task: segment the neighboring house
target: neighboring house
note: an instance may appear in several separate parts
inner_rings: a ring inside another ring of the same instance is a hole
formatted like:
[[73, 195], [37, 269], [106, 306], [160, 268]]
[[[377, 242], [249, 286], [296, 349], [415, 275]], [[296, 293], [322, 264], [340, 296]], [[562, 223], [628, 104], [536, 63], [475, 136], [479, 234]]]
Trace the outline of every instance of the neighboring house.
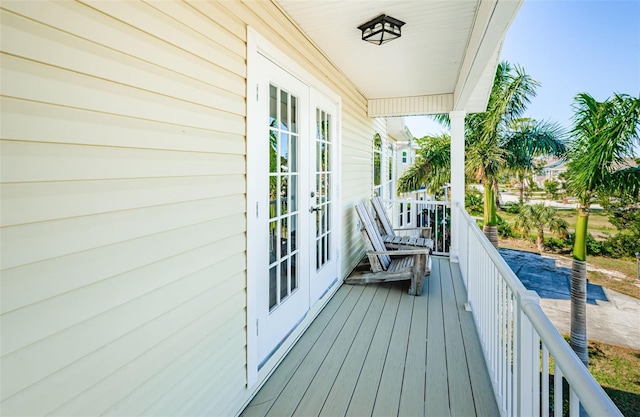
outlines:
[[567, 171], [567, 166], [565, 160], [553, 157], [547, 158], [547, 162], [542, 169], [539, 175], [535, 176], [535, 180], [539, 187], [543, 187], [545, 181], [558, 180], [561, 174]]
[[388, 133], [389, 137], [395, 140], [396, 144], [395, 171], [396, 178], [400, 178], [406, 169], [412, 165], [415, 159], [416, 152], [419, 148], [415, 142], [412, 134], [408, 127], [405, 124], [405, 119], [400, 117], [395, 117], [391, 118], [386, 118]]
[[[538, 176], [535, 179], [537, 184], [542, 187], [547, 180], [558, 180], [561, 174], [567, 171], [567, 161], [560, 159], [550, 157]], [[614, 165], [615, 170], [640, 166], [640, 158], [625, 158], [624, 162]]]
[[[410, 2], [232, 1], [1, 2], [2, 71], [1, 388], [2, 415], [237, 415], [364, 254], [353, 207], [376, 192], [393, 194], [393, 135], [385, 117], [449, 112], [452, 120], [452, 200], [464, 201], [464, 114], [484, 111], [505, 33], [521, 1]], [[362, 41], [357, 26], [383, 12], [405, 21], [401, 38], [379, 47]], [[374, 184], [375, 136], [380, 139], [380, 184]], [[456, 258], [457, 232], [454, 215], [452, 257]]]

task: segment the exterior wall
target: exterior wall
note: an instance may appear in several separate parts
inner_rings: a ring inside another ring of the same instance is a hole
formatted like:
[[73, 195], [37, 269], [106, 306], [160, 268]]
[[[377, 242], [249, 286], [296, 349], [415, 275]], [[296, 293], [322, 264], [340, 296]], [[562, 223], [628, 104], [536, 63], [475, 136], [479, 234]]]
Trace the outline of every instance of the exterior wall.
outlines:
[[245, 206], [246, 24], [251, 26], [342, 96], [342, 205], [343, 209], [342, 276], [346, 275], [363, 254], [352, 205], [371, 195], [372, 136], [378, 126], [367, 115], [367, 102], [271, 2], [72, 2], [50, 3], [16, 1], [2, 3], [1, 257], [2, 415], [197, 414], [227, 415], [237, 413], [250, 393], [246, 387], [246, 225]]

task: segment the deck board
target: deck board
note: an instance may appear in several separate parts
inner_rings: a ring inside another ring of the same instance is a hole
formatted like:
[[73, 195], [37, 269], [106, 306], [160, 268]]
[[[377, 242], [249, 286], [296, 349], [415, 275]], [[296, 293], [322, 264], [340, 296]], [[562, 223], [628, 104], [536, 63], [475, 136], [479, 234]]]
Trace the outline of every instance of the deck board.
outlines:
[[316, 342], [301, 363], [299, 367], [286, 384], [284, 388], [266, 415], [277, 417], [290, 415], [294, 415], [294, 412], [302, 397], [304, 395], [333, 344], [340, 333], [345, 323], [349, 318], [353, 310], [363, 291], [364, 287], [355, 287], [350, 292], [345, 300]]
[[354, 390], [346, 415], [371, 415], [372, 413], [387, 351], [388, 349], [401, 297], [401, 289], [404, 283], [386, 284], [390, 286], [390, 292], [385, 303], [381, 317], [376, 328], [374, 336], [370, 346]]
[[379, 321], [389, 293], [389, 286], [384, 286], [380, 285], [375, 287], [376, 291], [365, 317], [354, 339], [353, 344], [354, 348], [350, 349], [325, 401], [324, 405], [319, 415], [322, 416], [330, 416], [345, 415], [351, 399], [353, 392], [373, 338], [376, 327]]
[[447, 258], [434, 258], [431, 276], [426, 279], [422, 297], [409, 296], [407, 282], [360, 286], [342, 286], [243, 412], [243, 416], [299, 416], [315, 415], [334, 416], [495, 415], [499, 414], [490, 384], [472, 317], [463, 307], [466, 295], [457, 264], [450, 264]]
[[365, 288], [355, 307], [323, 361], [302, 399], [295, 411], [296, 415], [318, 415], [320, 412], [327, 396], [344, 362], [346, 355], [350, 350], [354, 340], [354, 336], [364, 319], [376, 291], [375, 287], [370, 286]]
[[444, 328], [443, 307], [440, 264], [435, 258], [432, 263], [432, 270], [429, 279], [430, 284], [428, 296], [430, 300], [428, 313], [427, 340], [426, 379], [425, 390], [425, 416], [449, 416], [449, 396]]
[[[407, 355], [404, 376], [402, 383], [402, 388], [400, 405], [398, 415], [407, 416], [424, 416], [425, 372], [427, 341], [428, 305], [429, 296], [423, 297], [414, 297], [414, 307], [411, 319], [410, 335], [407, 350]], [[428, 293], [429, 289], [429, 279], [426, 279], [424, 283], [423, 292]]]
[[410, 325], [415, 297], [407, 295], [405, 290], [403, 291], [396, 317], [393, 330], [388, 348], [372, 415], [375, 416], [382, 416], [397, 415], [399, 407], [409, 336]]
[[442, 295], [444, 300], [452, 300], [444, 304], [443, 310], [448, 377], [449, 381], [449, 397], [456, 400], [450, 402], [451, 416], [465, 416], [474, 414], [475, 410], [464, 343], [460, 325], [459, 311], [463, 308], [463, 303], [456, 299], [452, 279], [449, 263], [441, 259], [439, 263], [442, 286]]
[[[478, 336], [471, 312], [464, 310], [459, 310], [460, 324], [464, 340], [464, 344], [466, 352], [475, 407], [477, 415], [484, 416], [495, 416], [500, 415], [499, 409], [495, 399], [490, 378], [486, 370], [487, 368], [485, 361], [480, 352], [482, 351], [480, 340]], [[459, 268], [451, 268], [452, 278], [457, 299], [464, 299], [466, 296], [466, 291], [464, 287], [463, 280]]]

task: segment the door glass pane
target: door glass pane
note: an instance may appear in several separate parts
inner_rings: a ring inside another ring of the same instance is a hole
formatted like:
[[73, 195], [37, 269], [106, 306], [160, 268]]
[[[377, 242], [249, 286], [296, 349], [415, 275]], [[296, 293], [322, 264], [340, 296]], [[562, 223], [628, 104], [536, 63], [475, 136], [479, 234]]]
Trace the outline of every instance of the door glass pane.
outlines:
[[330, 191], [331, 183], [331, 172], [332, 166], [331, 157], [332, 143], [331, 145], [332, 133], [331, 116], [326, 112], [321, 109], [316, 109], [316, 173], [315, 177], [316, 189], [316, 206], [319, 210], [316, 213], [316, 267], [319, 271], [329, 260], [331, 251], [330, 241], [328, 237], [332, 227], [330, 213], [332, 195]]
[[280, 117], [281, 129], [285, 131], [289, 131], [288, 105], [289, 99], [288, 101], [289, 95], [286, 91], [281, 90], [280, 113]]
[[277, 232], [277, 221], [269, 223], [269, 263], [272, 264], [276, 260], [278, 256], [277, 249], [277, 243], [278, 239]]
[[297, 99], [295, 96], [291, 96], [291, 127], [291, 132], [296, 133], [298, 133], [297, 110]]
[[281, 183], [280, 184], [280, 196], [279, 194], [280, 202], [280, 214], [288, 214], [288, 200], [289, 192], [288, 188], [289, 184], [288, 177], [286, 176], [281, 176], [280, 179]]
[[297, 254], [291, 257], [291, 275], [290, 277], [291, 281], [290, 285], [291, 289], [291, 291], [293, 291], [298, 287], [297, 266], [297, 261], [298, 257]]
[[284, 302], [298, 285], [296, 266], [299, 250], [296, 241], [296, 234], [298, 227], [298, 198], [300, 194], [297, 170], [299, 165], [298, 142], [300, 136], [289, 132], [298, 130], [297, 122], [299, 118], [298, 99], [282, 88], [272, 84], [270, 90], [269, 150], [270, 154], [269, 181], [269, 292], [268, 296], [270, 311]]
[[277, 303], [277, 265], [269, 269], [269, 309], [273, 308]]
[[298, 207], [298, 198], [297, 194], [298, 175], [293, 175], [289, 178], [290, 184], [289, 182], [290, 202], [290, 207], [289, 209], [293, 212], [297, 211]]
[[290, 219], [291, 219], [290, 232], [290, 251], [293, 253], [297, 251], [297, 244], [296, 240], [297, 238], [297, 234], [298, 216], [297, 215], [293, 215]]
[[288, 218], [284, 218], [280, 221], [282, 222], [281, 237], [281, 256], [283, 257], [287, 255], [288, 253], [289, 227], [288, 224], [289, 219]]
[[280, 265], [280, 300], [285, 299], [288, 294], [289, 290], [288, 279], [288, 259], [283, 261]]
[[280, 135], [280, 148], [279, 146], [280, 153], [279, 166], [281, 172], [288, 172], [289, 149], [289, 145], [288, 136], [285, 132]]
[[277, 127], [278, 123], [277, 122], [277, 87], [270, 84], [270, 98], [269, 105], [270, 125], [273, 127]]
[[[289, 138], [290, 151], [292, 155], [297, 155], [297, 153], [298, 135], [294, 135], [292, 134]], [[289, 168], [291, 173], [296, 173], [298, 170], [297, 162], [297, 158], [291, 158], [289, 161]]]

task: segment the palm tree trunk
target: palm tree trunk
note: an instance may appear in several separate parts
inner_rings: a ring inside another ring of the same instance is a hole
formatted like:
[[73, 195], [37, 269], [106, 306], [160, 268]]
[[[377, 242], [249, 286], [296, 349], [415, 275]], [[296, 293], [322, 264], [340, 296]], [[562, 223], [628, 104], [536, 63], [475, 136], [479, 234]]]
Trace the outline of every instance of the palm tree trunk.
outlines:
[[539, 229], [537, 235], [537, 247], [539, 251], [544, 252], [544, 233], [543, 229]]
[[571, 284], [571, 327], [570, 344], [572, 348], [583, 363], [588, 367], [587, 333], [586, 326], [586, 294], [587, 290], [586, 281], [586, 242], [589, 211], [589, 207], [581, 207], [578, 211], [573, 252], [573, 258]]
[[519, 204], [523, 204], [524, 200], [524, 187], [525, 189], [524, 180], [524, 174], [522, 173], [518, 173], [517, 175], [517, 179], [518, 179], [520, 184], [519, 187]]
[[519, 188], [519, 203], [522, 204], [523, 204], [524, 200], [524, 184], [525, 183], [521, 182]]
[[495, 196], [490, 182], [485, 181], [484, 186], [484, 224], [483, 231], [494, 247], [498, 248], [497, 220], [497, 217], [495, 201]]

